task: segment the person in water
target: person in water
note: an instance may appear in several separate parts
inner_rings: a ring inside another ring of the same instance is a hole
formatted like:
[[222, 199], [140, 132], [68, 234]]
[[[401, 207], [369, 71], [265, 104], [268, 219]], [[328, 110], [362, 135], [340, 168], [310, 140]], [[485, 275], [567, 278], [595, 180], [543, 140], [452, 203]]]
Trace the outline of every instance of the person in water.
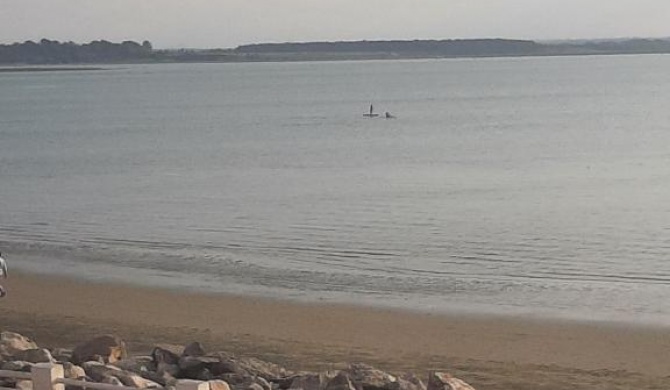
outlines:
[[[1, 256], [1, 252], [0, 254], [0, 277], [5, 278], [7, 278], [8, 274], [6, 262]], [[7, 293], [5, 289], [1, 284], [0, 286], [0, 298], [4, 297], [8, 294]]]
[[369, 108], [369, 113], [367, 113], [363, 114], [363, 116], [373, 118], [371, 117], [376, 117], [379, 115], [375, 113], [374, 112], [374, 108], [372, 104], [371, 104]]

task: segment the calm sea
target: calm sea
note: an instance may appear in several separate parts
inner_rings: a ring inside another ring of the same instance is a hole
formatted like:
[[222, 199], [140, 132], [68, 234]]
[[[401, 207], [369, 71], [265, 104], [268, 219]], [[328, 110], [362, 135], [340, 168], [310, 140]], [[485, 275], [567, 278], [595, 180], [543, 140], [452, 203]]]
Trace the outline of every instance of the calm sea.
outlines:
[[[434, 312], [499, 313], [670, 325], [670, 56], [633, 56], [300, 63], [136, 65], [110, 66], [100, 71], [0, 73], [0, 248], [12, 269], [191, 290], [280, 297], [297, 300], [351, 302]], [[397, 119], [363, 118], [371, 103], [379, 113], [390, 111]]]

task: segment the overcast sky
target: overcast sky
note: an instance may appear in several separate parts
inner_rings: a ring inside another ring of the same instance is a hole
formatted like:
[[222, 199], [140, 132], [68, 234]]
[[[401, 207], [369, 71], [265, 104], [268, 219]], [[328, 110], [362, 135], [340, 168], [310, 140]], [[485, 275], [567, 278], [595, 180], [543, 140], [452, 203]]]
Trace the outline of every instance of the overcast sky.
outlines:
[[159, 48], [196, 47], [200, 48], [233, 47], [241, 44], [263, 42], [342, 40], [491, 38], [540, 39], [566, 39], [622, 37], [670, 37], [670, 0], [0, 0], [0, 42], [5, 43], [46, 38], [64, 41], [87, 42], [95, 39], [149, 41]]

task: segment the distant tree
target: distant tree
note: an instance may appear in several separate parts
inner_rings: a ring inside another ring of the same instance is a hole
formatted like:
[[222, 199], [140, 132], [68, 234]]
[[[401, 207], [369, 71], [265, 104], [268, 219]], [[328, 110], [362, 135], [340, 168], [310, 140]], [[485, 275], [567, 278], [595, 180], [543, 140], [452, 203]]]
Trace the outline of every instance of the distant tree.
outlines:
[[145, 61], [152, 58], [152, 51], [150, 42], [146, 41], [141, 45], [133, 41], [125, 41], [119, 44], [103, 40], [93, 41], [87, 44], [79, 45], [72, 42], [61, 43], [57, 41], [44, 38], [37, 43], [30, 41], [8, 45], [0, 45], [0, 63], [8, 64], [59, 64], [72, 63]]

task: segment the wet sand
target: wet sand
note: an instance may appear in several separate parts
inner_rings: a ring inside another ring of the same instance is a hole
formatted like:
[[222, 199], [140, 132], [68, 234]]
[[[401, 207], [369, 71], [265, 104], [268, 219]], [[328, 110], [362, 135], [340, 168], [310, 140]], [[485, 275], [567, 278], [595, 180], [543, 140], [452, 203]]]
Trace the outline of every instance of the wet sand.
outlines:
[[490, 316], [442, 316], [342, 305], [320, 304], [304, 304], [240, 296], [198, 294], [111, 284], [100, 284], [13, 272], [4, 283], [10, 294], [0, 302], [0, 330], [16, 331], [32, 338], [45, 347], [67, 347], [96, 334], [115, 333], [124, 338], [132, 349], [141, 353], [157, 343], [183, 344], [195, 340], [202, 342], [207, 349], [255, 356], [297, 369], [339, 368], [348, 362], [365, 362], [393, 372], [409, 371], [420, 372], [433, 369], [449, 371], [481, 389], [630, 389], [670, 388], [670, 328], [624, 327], [610, 324], [546, 321]]

